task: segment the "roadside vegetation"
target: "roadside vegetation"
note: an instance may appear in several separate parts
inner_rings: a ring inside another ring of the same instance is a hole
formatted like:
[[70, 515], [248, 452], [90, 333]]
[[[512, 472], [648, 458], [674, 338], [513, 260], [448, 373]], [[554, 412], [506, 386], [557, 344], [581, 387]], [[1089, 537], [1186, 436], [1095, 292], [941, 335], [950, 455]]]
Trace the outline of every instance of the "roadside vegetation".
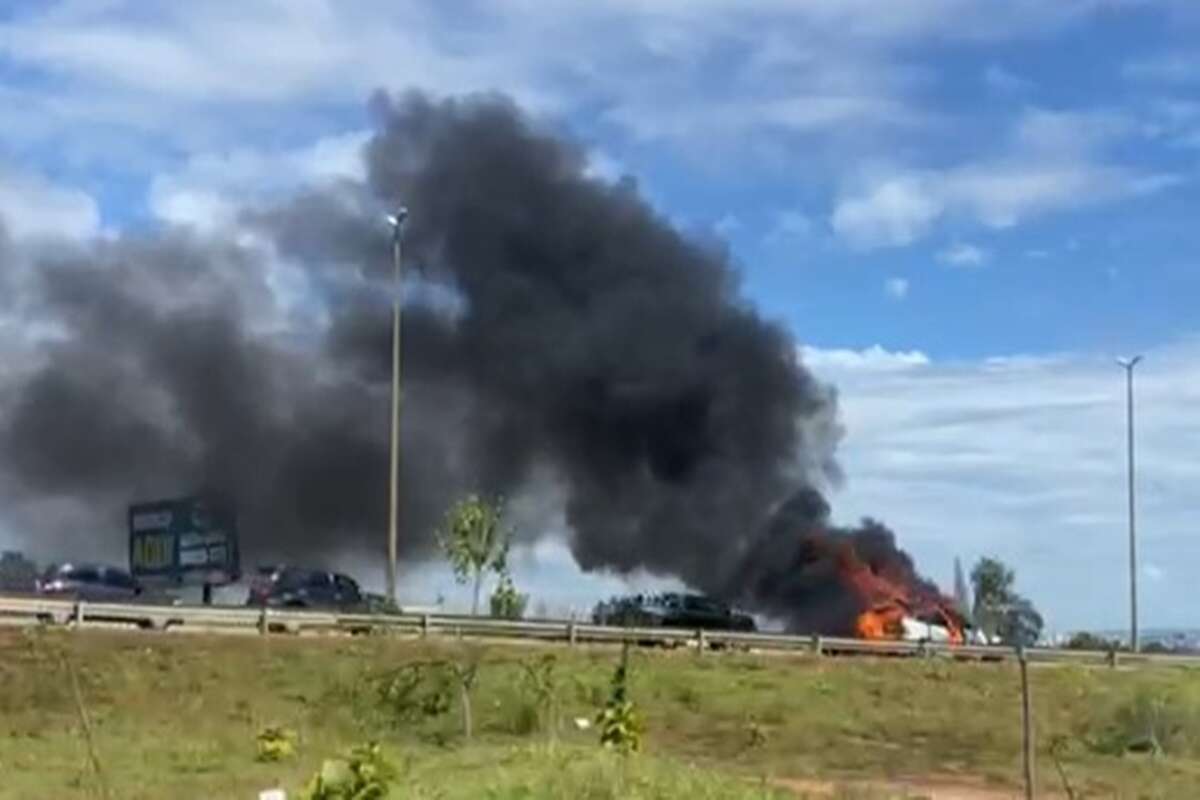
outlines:
[[[1015, 666], [930, 660], [826, 658], [631, 650], [625, 659], [618, 648], [557, 648], [372, 637], [350, 639], [30, 630], [0, 630], [0, 798], [247, 798], [266, 788], [285, 788], [290, 798], [330, 796], [337, 780], [373, 780], [376, 760], [394, 772], [392, 798], [791, 798], [818, 784], [833, 788], [812, 797], [918, 797], [922, 794], [865, 790], [866, 782], [962, 781], [1007, 790], [1018, 786], [1021, 754], [1019, 692]], [[1128, 669], [1038, 666], [1033, 669], [1039, 787], [1065, 798], [1064, 777], [1075, 797], [1194, 797], [1200, 770], [1200, 673], [1179, 667]]]

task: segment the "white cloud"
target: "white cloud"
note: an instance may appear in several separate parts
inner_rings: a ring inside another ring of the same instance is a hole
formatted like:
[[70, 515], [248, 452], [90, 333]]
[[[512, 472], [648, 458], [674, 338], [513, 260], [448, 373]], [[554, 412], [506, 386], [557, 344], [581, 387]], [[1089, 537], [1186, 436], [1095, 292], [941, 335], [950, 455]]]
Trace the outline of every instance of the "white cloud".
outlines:
[[977, 246], [962, 242], [957, 242], [948, 246], [937, 254], [937, 259], [944, 264], [957, 267], [978, 267], [986, 263], [990, 256], [988, 252]]
[[622, 162], [600, 149], [592, 149], [587, 155], [585, 170], [586, 175], [612, 184], [630, 172]]
[[1141, 132], [1127, 117], [1109, 112], [1051, 112], [1029, 108], [1015, 121], [1005, 150], [996, 156], [939, 169], [891, 170], [866, 178], [855, 191], [846, 192], [836, 201], [830, 223], [837, 234], [853, 247], [868, 248], [909, 245], [927, 234], [943, 219], [963, 220], [996, 229], [1010, 228], [1030, 218], [1130, 197], [1155, 193], [1183, 182], [1177, 174], [1146, 172], [1106, 162], [1102, 156], [1112, 146]]
[[78, 189], [58, 185], [37, 174], [0, 166], [0, 226], [14, 238], [43, 237], [63, 237], [73, 239], [87, 239], [100, 233], [100, 213], [96, 201], [88, 194]]
[[1138, 80], [1182, 84], [1190, 84], [1200, 82], [1200, 52], [1190, 51], [1178, 51], [1159, 54], [1149, 58], [1130, 61], [1122, 69], [1126, 77]]
[[895, 300], [904, 300], [907, 296], [910, 288], [909, 281], [903, 278], [894, 277], [887, 279], [884, 283], [884, 290], [887, 295]]
[[[548, 531], [541, 539], [515, 544], [508, 558], [514, 581], [520, 591], [530, 593], [530, 613], [537, 606], [544, 606], [553, 617], [589, 618], [595, 603], [610, 596], [642, 592], [677, 591], [685, 588], [678, 580], [638, 571], [624, 576], [602, 571], [587, 573], [578, 569], [562, 531]], [[457, 583], [452, 570], [442, 560], [421, 563], [403, 571], [398, 582], [401, 604], [432, 607], [440, 598], [446, 611], [461, 613], [469, 612], [471, 603], [471, 588]], [[368, 591], [383, 592], [384, 580], [378, 561], [351, 558], [336, 566], [358, 577]], [[485, 594], [493, 584], [488, 583]]]
[[932, 225], [944, 212], [944, 204], [924, 179], [913, 176], [901, 176], [882, 181], [863, 195], [848, 198], [838, 202], [831, 218], [831, 225], [835, 233], [854, 245], [867, 248], [882, 246], [900, 246], [909, 244], [925, 234]]
[[911, 56], [913, 45], [927, 39], [967, 41], [1032, 38], [1088, 18], [1105, 0], [1046, 3], [1039, 0], [916, 0], [883, 6], [873, 0], [750, 0], [743, 3], [609, 0], [582, 5], [572, 0], [520, 0], [480, 4], [341, 2], [330, 0], [246, 0], [235, 7], [205, 3], [142, 3], [135, 0], [48, 0], [26, 6], [0, 22], [0, 54], [24, 72], [42, 79], [33, 93], [9, 87], [26, 112], [12, 124], [26, 139], [84, 121], [114, 126], [104, 138], [119, 144], [121, 127], [134, 128], [161, 149], [186, 142], [188, 151], [226, 148], [236, 133], [272, 131], [284, 115], [358, 105], [373, 88], [414, 86], [444, 94], [501, 89], [537, 112], [596, 111], [634, 136], [692, 147], [713, 139], [739, 140], [748, 133], [837, 134], [854, 124], [856, 133], [925, 124], [931, 116], [912, 90], [929, 84], [932, 74]]
[[801, 211], [792, 209], [775, 213], [773, 224], [764, 237], [764, 244], [773, 245], [791, 243], [808, 237], [813, 233], [814, 225], [810, 217]]
[[363, 179], [366, 172], [360, 153], [368, 137], [366, 131], [354, 131], [320, 139], [308, 146], [290, 150], [274, 151], [240, 148], [220, 153], [204, 153], [193, 156], [171, 173], [156, 176], [151, 184], [148, 201], [155, 216], [165, 221], [207, 229], [231, 224], [239, 209], [287, 189], [320, 184], [340, 178]]
[[1032, 82], [1019, 76], [997, 64], [992, 64], [985, 69], [983, 78], [986, 85], [996, 92], [1010, 94], [1027, 91], [1033, 86]]
[[818, 348], [804, 345], [800, 349], [800, 360], [807, 366], [818, 371], [827, 370], [834, 372], [848, 371], [859, 372], [888, 372], [908, 370], [927, 366], [931, 363], [926, 355], [919, 351], [889, 351], [877, 344], [863, 350]]
[[[994, 553], [1017, 567], [1019, 587], [1047, 611], [1050, 625], [1058, 629], [1120, 625], [1126, 612], [1124, 588], [1128, 569], [1125, 513], [1124, 386], [1122, 375], [1108, 354], [997, 358], [980, 361], [938, 362], [876, 347], [863, 351], [805, 349], [805, 361], [820, 378], [837, 384], [847, 434], [839, 456], [848, 479], [844, 490], [831, 499], [838, 517], [849, 522], [865, 514], [879, 517], [895, 528], [900, 541], [931, 576], [948, 585], [955, 555], [968, 560]], [[1194, 425], [1194, 409], [1200, 400], [1200, 340], [1188, 340], [1148, 352], [1136, 385], [1138, 412], [1139, 553], [1142, 564], [1192, 563], [1200, 554], [1200, 543], [1192, 535], [1193, 488], [1200, 479], [1200, 464], [1192, 457], [1200, 446], [1200, 430]], [[1191, 587], [1165, 574], [1142, 589], [1143, 626], [1190, 624]]]
[[744, 229], [745, 226], [737, 215], [730, 213], [726, 213], [714, 223], [713, 230], [719, 235], [725, 238], [728, 238], [740, 231]]

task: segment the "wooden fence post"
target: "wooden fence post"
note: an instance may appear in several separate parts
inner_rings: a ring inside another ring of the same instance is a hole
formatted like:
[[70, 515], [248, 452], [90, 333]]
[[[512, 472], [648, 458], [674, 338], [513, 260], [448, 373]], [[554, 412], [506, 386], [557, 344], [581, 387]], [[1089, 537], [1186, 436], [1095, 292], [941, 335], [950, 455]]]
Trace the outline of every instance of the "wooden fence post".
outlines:
[[423, 613], [421, 619], [421, 637], [424, 638], [428, 637], [430, 629], [430, 618], [428, 613]]
[[1031, 800], [1035, 797], [1034, 768], [1034, 740], [1030, 691], [1028, 676], [1028, 663], [1026, 651], [1023, 645], [1018, 645], [1017, 652], [1021, 682], [1022, 707], [1023, 764], [1025, 787], [1025, 800]]

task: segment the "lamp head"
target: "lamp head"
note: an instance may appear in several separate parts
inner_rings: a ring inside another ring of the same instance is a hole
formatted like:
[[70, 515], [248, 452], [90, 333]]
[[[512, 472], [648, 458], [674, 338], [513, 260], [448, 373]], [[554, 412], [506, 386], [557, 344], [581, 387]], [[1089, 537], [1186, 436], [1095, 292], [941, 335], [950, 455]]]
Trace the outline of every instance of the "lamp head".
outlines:
[[1131, 369], [1137, 365], [1143, 358], [1140, 354], [1131, 358], [1117, 358], [1116, 360], [1119, 365], [1126, 369]]
[[386, 218], [389, 224], [394, 228], [398, 230], [405, 222], [409, 214], [407, 207], [403, 206], [399, 206], [393, 214], [388, 214]]

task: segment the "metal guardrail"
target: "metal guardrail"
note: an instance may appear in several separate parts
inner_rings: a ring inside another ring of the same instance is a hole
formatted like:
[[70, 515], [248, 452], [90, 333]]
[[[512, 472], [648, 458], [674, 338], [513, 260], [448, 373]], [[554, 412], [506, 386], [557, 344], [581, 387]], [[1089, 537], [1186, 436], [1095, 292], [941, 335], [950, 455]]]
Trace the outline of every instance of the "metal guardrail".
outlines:
[[[417, 637], [440, 636], [536, 640], [574, 644], [632, 643], [691, 647], [701, 651], [718, 648], [767, 652], [797, 652], [817, 655], [942, 656], [973, 660], [1005, 660], [1017, 657], [1014, 649], [1002, 646], [958, 645], [934, 642], [887, 641], [781, 634], [663, 628], [628, 628], [558, 620], [506, 620], [458, 615], [421, 613], [361, 614], [270, 608], [150, 604], [116, 604], [50, 599], [33, 596], [0, 596], [0, 624], [57, 624], [80, 628], [101, 624], [123, 624], [159, 630], [174, 628], [221, 632], [246, 631], [265, 635], [276, 632], [362, 633], [371, 632], [408, 634]], [[1025, 653], [1030, 662], [1097, 664], [1164, 664], [1200, 666], [1200, 656], [1030, 648]]]

